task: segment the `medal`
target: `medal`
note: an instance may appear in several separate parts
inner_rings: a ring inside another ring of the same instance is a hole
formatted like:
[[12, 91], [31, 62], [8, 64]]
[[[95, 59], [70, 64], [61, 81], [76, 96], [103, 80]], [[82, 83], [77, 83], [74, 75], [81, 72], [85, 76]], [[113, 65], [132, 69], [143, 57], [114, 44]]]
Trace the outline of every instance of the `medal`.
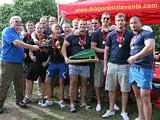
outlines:
[[132, 51], [134, 48], [134, 46], [131, 46]]
[[104, 39], [102, 43], [104, 46], [105, 42]]
[[122, 46], [122, 44], [119, 44], [118, 47], [121, 48]]
[[[86, 35], [82, 36], [79, 36], [79, 44], [81, 47], [81, 49], [85, 49], [86, 41]], [[82, 38], [83, 36], [83, 40]]]
[[121, 35], [119, 35], [118, 30], [116, 33], [117, 41], [119, 45], [118, 46], [120, 49], [122, 46], [122, 42], [125, 40], [123, 36], [124, 36], [125, 30], [126, 29], [123, 30]]

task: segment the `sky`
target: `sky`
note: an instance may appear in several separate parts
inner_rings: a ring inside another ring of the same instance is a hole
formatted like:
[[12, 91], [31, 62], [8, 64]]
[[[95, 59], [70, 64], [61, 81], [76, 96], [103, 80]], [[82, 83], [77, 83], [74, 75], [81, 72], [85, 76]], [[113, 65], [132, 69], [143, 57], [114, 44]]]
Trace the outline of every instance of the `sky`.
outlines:
[[[72, 3], [70, 2], [76, 2], [78, 0], [55, 0], [58, 1], [61, 3], [70, 3], [68, 2]], [[6, 3], [12, 3], [12, 0], [0, 0], [0, 5]]]

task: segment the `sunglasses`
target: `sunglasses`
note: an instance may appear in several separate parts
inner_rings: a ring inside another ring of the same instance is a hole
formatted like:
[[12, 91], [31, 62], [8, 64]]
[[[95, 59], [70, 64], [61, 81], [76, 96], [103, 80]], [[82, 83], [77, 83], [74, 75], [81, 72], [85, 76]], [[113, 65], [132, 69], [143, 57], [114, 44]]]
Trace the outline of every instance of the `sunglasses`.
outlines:
[[97, 23], [91, 23], [94, 24], [99, 24]]
[[110, 18], [109, 17], [105, 17], [102, 19], [106, 20], [104, 19], [110, 20]]

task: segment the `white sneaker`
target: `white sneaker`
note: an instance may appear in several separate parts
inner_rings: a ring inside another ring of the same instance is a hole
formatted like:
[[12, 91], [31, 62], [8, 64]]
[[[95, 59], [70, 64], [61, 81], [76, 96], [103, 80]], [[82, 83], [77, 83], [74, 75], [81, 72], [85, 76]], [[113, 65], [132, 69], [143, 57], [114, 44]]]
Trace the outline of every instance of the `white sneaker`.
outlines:
[[65, 106], [65, 104], [63, 100], [60, 100], [58, 103], [60, 107], [60, 108], [64, 108]]
[[112, 116], [116, 115], [115, 114], [115, 111], [111, 112], [113, 111], [107, 110], [105, 114], [102, 115], [102, 118], [106, 118]]
[[85, 109], [87, 110], [92, 106], [87, 105], [86, 103], [82, 103], [80, 106], [80, 107]]
[[53, 101], [49, 100], [46, 100], [45, 103], [40, 105], [41, 107], [45, 107], [53, 105]]
[[76, 112], [76, 109], [74, 104], [71, 104], [70, 107], [70, 112]]
[[138, 117], [134, 120], [145, 120], [142, 118]]
[[120, 109], [117, 104], [114, 104], [114, 110], [119, 111], [117, 110], [121, 110]]
[[129, 120], [128, 113], [124, 112], [121, 112], [121, 117], [122, 115], [123, 120]]
[[97, 112], [101, 111], [101, 104], [97, 104], [96, 108], [96, 112]]

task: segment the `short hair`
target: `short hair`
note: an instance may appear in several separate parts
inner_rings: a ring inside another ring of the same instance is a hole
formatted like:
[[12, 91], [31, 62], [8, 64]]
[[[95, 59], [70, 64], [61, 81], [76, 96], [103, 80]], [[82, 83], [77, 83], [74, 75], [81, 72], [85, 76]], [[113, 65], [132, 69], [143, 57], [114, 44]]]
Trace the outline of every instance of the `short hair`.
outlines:
[[119, 18], [123, 17], [125, 21], [126, 19], [126, 15], [123, 13], [119, 13], [115, 15], [115, 18]]
[[29, 24], [33, 24], [34, 26], [34, 22], [30, 21], [27, 21], [25, 25], [26, 26]]
[[9, 21], [10, 25], [11, 25], [14, 20], [15, 19], [19, 19], [21, 22], [22, 20], [20, 16], [14, 16], [12, 17], [11, 17]]
[[104, 15], [109, 15], [107, 16], [111, 17], [109, 13], [107, 12], [105, 12], [101, 15], [103, 16]]
[[129, 19], [135, 19], [139, 21], [140, 23], [140, 18], [137, 16], [133, 16]]

